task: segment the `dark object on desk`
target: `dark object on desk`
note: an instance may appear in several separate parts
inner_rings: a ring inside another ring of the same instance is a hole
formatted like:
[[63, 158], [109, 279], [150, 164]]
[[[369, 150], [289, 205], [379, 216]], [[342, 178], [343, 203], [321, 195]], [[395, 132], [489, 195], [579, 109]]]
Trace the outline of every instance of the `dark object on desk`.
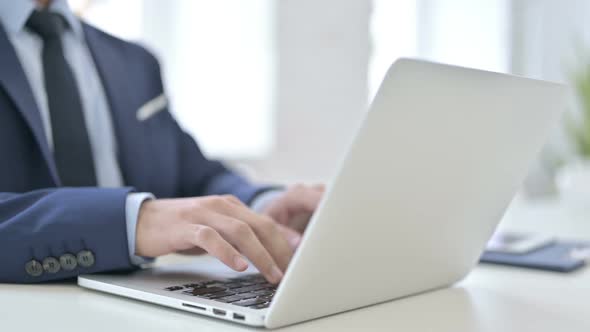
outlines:
[[586, 242], [577, 242], [557, 241], [553, 243], [533, 251], [521, 254], [515, 254], [486, 251], [480, 259], [480, 263], [485, 263], [505, 265], [535, 269], [565, 273], [574, 271], [585, 266], [585, 259], [575, 253], [590, 248], [590, 243]]

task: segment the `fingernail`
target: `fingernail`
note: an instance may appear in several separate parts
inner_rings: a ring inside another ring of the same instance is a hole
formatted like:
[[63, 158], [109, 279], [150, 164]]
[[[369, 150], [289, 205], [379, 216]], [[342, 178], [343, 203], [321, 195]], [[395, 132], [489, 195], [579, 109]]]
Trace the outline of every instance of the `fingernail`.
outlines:
[[299, 245], [301, 241], [301, 236], [294, 236], [288, 239], [289, 244], [294, 251]]
[[280, 269], [276, 266], [274, 266], [271, 271], [271, 277], [273, 280], [271, 281], [278, 284], [283, 277], [283, 274]]
[[242, 271], [248, 268], [248, 263], [240, 256], [235, 256], [234, 261], [234, 265], [237, 270]]

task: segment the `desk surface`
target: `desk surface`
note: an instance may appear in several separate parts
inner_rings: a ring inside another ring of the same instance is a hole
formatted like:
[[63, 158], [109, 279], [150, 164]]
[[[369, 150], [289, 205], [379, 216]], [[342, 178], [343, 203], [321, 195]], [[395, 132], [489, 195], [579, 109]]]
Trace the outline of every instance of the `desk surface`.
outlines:
[[[465, 331], [519, 331], [569, 331], [590, 331], [590, 269], [584, 269], [573, 274], [561, 274], [485, 265], [480, 265], [463, 281], [454, 287], [369, 307], [284, 328], [287, 331]], [[3, 331], [21, 330], [26, 331], [191, 331], [208, 332], [257, 330], [158, 306], [82, 289], [71, 283], [59, 283], [46, 285], [16, 285], [0, 284], [0, 326]], [[534, 231], [570, 238], [590, 238], [590, 211], [563, 208], [557, 201], [532, 204], [515, 204], [501, 224], [501, 228]], [[176, 257], [168, 257], [161, 260], [158, 264], [165, 264], [180, 259]]]

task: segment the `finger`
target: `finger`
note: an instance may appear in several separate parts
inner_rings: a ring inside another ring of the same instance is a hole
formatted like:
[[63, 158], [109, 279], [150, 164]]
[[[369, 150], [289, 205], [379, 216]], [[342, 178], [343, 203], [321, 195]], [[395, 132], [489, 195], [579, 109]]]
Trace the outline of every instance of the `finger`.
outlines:
[[323, 196], [324, 192], [320, 190], [314, 190], [307, 187], [295, 187], [292, 191], [287, 193], [285, 199], [287, 200], [287, 204], [289, 204], [289, 209], [293, 214], [303, 212], [313, 213], [319, 205]]
[[243, 271], [247, 269], [248, 264], [234, 247], [223, 238], [217, 231], [210, 227], [203, 225], [192, 225], [193, 231], [189, 232], [192, 244], [197, 247], [201, 248], [231, 268], [237, 271]]
[[227, 214], [234, 218], [245, 222], [251, 227], [262, 244], [269, 252], [282, 271], [286, 271], [288, 265], [293, 255], [294, 251], [285, 237], [280, 232], [277, 223], [269, 217], [258, 214], [244, 206], [233, 206], [232, 208], [225, 211]]
[[299, 213], [291, 217], [288, 224], [290, 229], [292, 229], [301, 234], [304, 232], [311, 219], [312, 215], [312, 213], [308, 212], [302, 212], [304, 213]]
[[219, 232], [226, 240], [234, 245], [245, 256], [251, 261], [269, 282], [274, 283], [279, 283], [283, 276], [282, 272], [270, 253], [260, 241], [251, 227], [245, 222], [231, 217], [227, 215], [219, 215], [206, 223]]
[[325, 192], [326, 186], [323, 184], [316, 184], [312, 186], [313, 189], [321, 192]]
[[282, 200], [279, 200], [270, 204], [264, 209], [263, 213], [273, 218], [277, 223], [282, 224], [288, 224], [290, 217], [289, 212], [285, 206]]
[[225, 199], [231, 203], [242, 206], [246, 206], [245, 204], [236, 197], [233, 195], [223, 195], [222, 198]]
[[282, 234], [277, 223], [270, 218], [265, 216], [263, 217], [257, 216], [257, 218], [245, 219], [251, 226], [262, 243], [267, 249], [279, 266], [282, 271], [286, 271], [287, 268], [294, 254], [294, 250], [289, 243], [287, 238]]
[[287, 239], [287, 241], [293, 250], [296, 250], [300, 243], [302, 237], [300, 233], [286, 226], [282, 225], [278, 225], [280, 233]]

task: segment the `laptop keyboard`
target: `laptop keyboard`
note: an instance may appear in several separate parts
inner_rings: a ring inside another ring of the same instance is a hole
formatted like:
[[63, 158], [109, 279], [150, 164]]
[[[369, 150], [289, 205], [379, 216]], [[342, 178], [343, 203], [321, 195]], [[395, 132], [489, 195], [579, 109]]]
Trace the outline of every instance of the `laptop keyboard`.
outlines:
[[186, 295], [235, 305], [255, 309], [261, 309], [268, 308], [276, 290], [276, 286], [269, 283], [260, 275], [251, 275], [244, 277], [222, 280], [211, 280], [181, 285], [167, 287], [165, 290], [175, 292], [179, 292]]

